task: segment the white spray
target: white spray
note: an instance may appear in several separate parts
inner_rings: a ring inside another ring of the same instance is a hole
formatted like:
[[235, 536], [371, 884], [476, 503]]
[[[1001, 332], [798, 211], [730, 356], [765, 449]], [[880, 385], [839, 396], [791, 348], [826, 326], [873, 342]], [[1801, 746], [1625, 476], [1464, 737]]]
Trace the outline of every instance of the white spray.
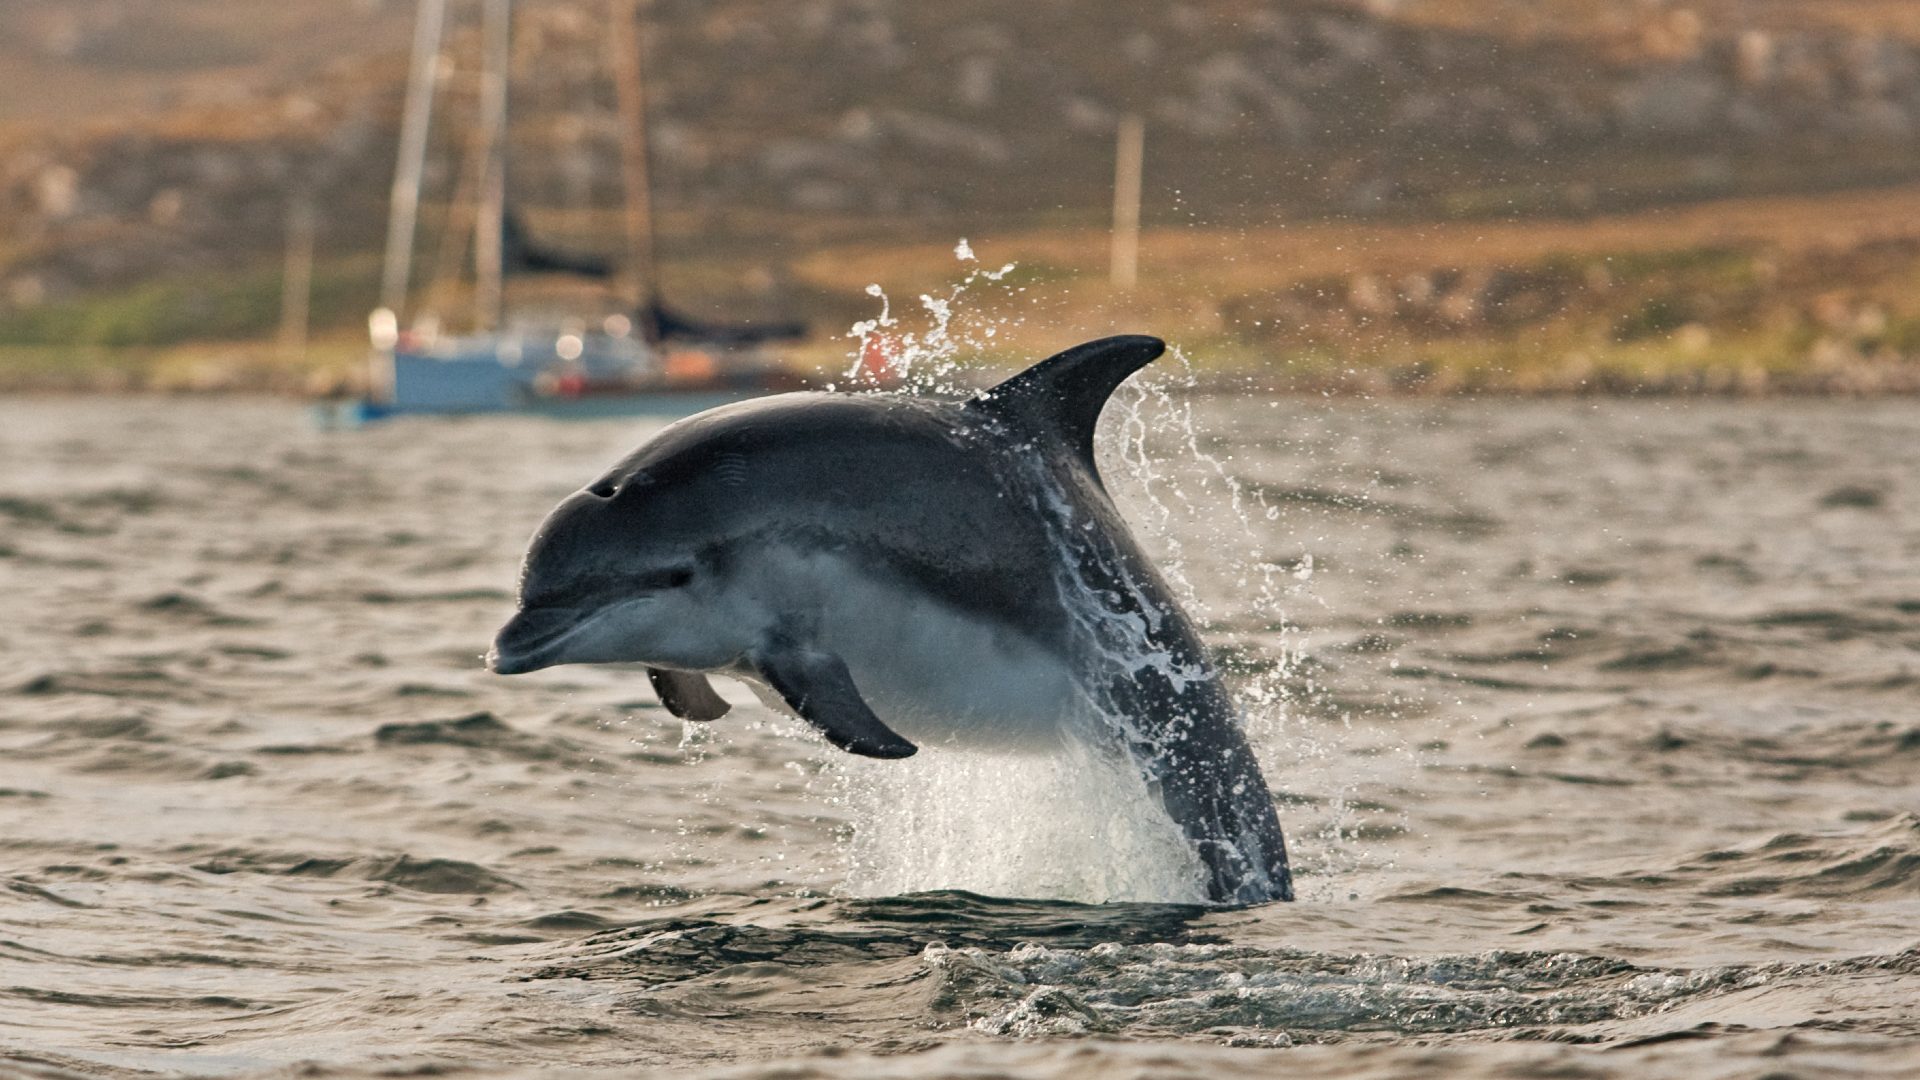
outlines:
[[[929, 747], [907, 761], [873, 762], [836, 756], [825, 773], [835, 800], [849, 816], [847, 891], [867, 896], [949, 887], [999, 895], [1081, 900], [1199, 901], [1205, 896], [1196, 858], [1132, 763], [1111, 748], [1112, 724], [1124, 722], [1108, 704], [1088, 701], [1076, 721], [1083, 730], [1107, 734], [1053, 755], [1007, 756]], [[1138, 374], [1112, 400], [1096, 447], [1109, 487], [1144, 541], [1159, 551], [1162, 571], [1191, 615], [1204, 623], [1208, 613], [1189, 580], [1182, 535], [1243, 551], [1255, 547], [1254, 513], [1269, 521], [1277, 513], [1244, 491], [1222, 462], [1202, 451], [1190, 403], [1174, 394], [1195, 382], [1187, 359], [1175, 349], [1173, 371]], [[955, 250], [967, 273], [944, 295], [919, 297], [929, 325], [915, 332], [903, 328], [878, 284], [867, 291], [882, 302], [882, 313], [851, 328], [860, 350], [847, 378], [872, 388], [871, 349], [884, 348], [889, 372], [908, 390], [936, 396], [963, 396], [980, 380], [968, 363], [976, 352], [992, 349], [1002, 325], [965, 315], [961, 300], [976, 288], [1014, 288], [1004, 281], [1014, 265], [986, 271], [964, 239]], [[1273, 670], [1242, 683], [1238, 697], [1254, 744], [1270, 777], [1328, 753], [1290, 725], [1284, 678], [1292, 657], [1283, 652]], [[1236, 592], [1271, 625], [1282, 625], [1284, 603], [1306, 586], [1311, 572], [1250, 559], [1237, 566]], [[1115, 634], [1113, 620], [1081, 619], [1086, 643], [1132, 665], [1160, 662], [1141, 635]], [[1097, 601], [1076, 577], [1075, 559], [1062, 559], [1063, 595], [1084, 598], [1090, 614]], [[1180, 449], [1173, 461], [1157, 458], [1150, 450], [1172, 435]], [[1058, 506], [1040, 508], [1059, 530], [1066, 524]]]

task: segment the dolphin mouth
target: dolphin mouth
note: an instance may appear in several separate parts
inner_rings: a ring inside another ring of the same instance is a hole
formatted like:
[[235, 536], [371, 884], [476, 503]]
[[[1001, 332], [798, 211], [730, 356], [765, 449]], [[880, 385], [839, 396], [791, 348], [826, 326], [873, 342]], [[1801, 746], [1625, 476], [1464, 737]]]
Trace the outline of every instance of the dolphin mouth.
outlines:
[[533, 672], [562, 662], [554, 658], [560, 645], [592, 616], [572, 607], [535, 607], [521, 609], [498, 631], [486, 658], [487, 667], [496, 674], [513, 675]]

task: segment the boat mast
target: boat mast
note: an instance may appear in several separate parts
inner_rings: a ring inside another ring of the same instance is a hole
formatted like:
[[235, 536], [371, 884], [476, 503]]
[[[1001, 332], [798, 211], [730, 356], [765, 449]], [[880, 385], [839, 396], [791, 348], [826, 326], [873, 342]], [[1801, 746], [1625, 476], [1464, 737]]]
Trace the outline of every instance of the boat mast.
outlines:
[[649, 169], [645, 88], [642, 57], [643, 39], [640, 30], [643, 0], [610, 0], [612, 30], [608, 38], [621, 135], [624, 220], [627, 244], [625, 298], [637, 316], [644, 337], [653, 340], [657, 329], [651, 308], [658, 302], [658, 282]]
[[381, 304], [398, 315], [405, 304], [432, 108], [434, 68], [439, 54], [444, 22], [445, 0], [419, 0], [409, 77], [404, 108], [397, 165], [391, 193], [387, 242], [381, 292]]
[[507, 99], [511, 53], [510, 42], [511, 0], [485, 0], [482, 31], [484, 56], [480, 95], [480, 123], [486, 147], [478, 213], [475, 224], [475, 329], [485, 332], [499, 329], [503, 290]]
[[[391, 190], [387, 237], [380, 296], [381, 309], [372, 320], [377, 338], [384, 338], [395, 329], [406, 302], [432, 108], [434, 75], [444, 30], [445, 0], [419, 0], [394, 178]], [[372, 383], [377, 396], [391, 391], [390, 350], [393, 342], [377, 340]]]

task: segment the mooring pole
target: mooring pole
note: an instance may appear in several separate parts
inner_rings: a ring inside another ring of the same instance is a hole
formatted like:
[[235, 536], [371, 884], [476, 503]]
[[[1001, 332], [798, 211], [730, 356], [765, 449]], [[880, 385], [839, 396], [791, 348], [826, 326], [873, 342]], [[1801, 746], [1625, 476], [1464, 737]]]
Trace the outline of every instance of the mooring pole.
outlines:
[[507, 104], [511, 57], [511, 0], [485, 0], [483, 30], [484, 60], [480, 93], [480, 123], [487, 148], [475, 227], [475, 327], [483, 332], [499, 329], [503, 307], [505, 196], [507, 145]]
[[642, 51], [646, 45], [639, 26], [643, 13], [642, 0], [610, 0], [611, 28], [608, 41], [620, 125], [625, 229], [628, 249], [625, 276], [626, 296], [644, 333], [653, 333], [652, 312], [643, 309], [658, 301], [657, 258], [652, 207], [647, 128], [647, 110]]
[[1144, 123], [1139, 115], [1130, 113], [1121, 118], [1117, 134], [1110, 277], [1115, 288], [1130, 289], [1137, 284], [1144, 141]]
[[286, 246], [282, 288], [281, 322], [279, 340], [281, 352], [287, 361], [298, 364], [305, 361], [308, 343], [313, 269], [315, 253], [316, 219], [312, 195], [304, 190], [293, 194], [288, 211]]

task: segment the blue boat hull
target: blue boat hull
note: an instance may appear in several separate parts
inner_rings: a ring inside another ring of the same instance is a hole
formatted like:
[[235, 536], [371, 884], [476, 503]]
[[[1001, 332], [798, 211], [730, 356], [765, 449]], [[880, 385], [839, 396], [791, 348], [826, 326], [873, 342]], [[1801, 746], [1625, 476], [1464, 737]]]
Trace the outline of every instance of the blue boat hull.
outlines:
[[[315, 419], [324, 427], [351, 427], [399, 417], [505, 414], [537, 415], [563, 419], [638, 417], [678, 418], [780, 390], [754, 372], [737, 373], [734, 381], [671, 387], [604, 389], [575, 393], [541, 393], [537, 377], [544, 364], [506, 364], [489, 351], [441, 356], [396, 352], [391, 358], [391, 396], [383, 400], [367, 399], [318, 405]], [[617, 364], [607, 364], [608, 372], [619, 372]]]
[[322, 427], [351, 427], [406, 417], [451, 417], [493, 415], [530, 415], [569, 420], [646, 417], [676, 419], [725, 405], [764, 395], [769, 391], [757, 389], [666, 391], [624, 395], [605, 394], [570, 398], [559, 397], [535, 398], [507, 407], [445, 408], [412, 408], [364, 399], [325, 403], [315, 406], [315, 417]]

